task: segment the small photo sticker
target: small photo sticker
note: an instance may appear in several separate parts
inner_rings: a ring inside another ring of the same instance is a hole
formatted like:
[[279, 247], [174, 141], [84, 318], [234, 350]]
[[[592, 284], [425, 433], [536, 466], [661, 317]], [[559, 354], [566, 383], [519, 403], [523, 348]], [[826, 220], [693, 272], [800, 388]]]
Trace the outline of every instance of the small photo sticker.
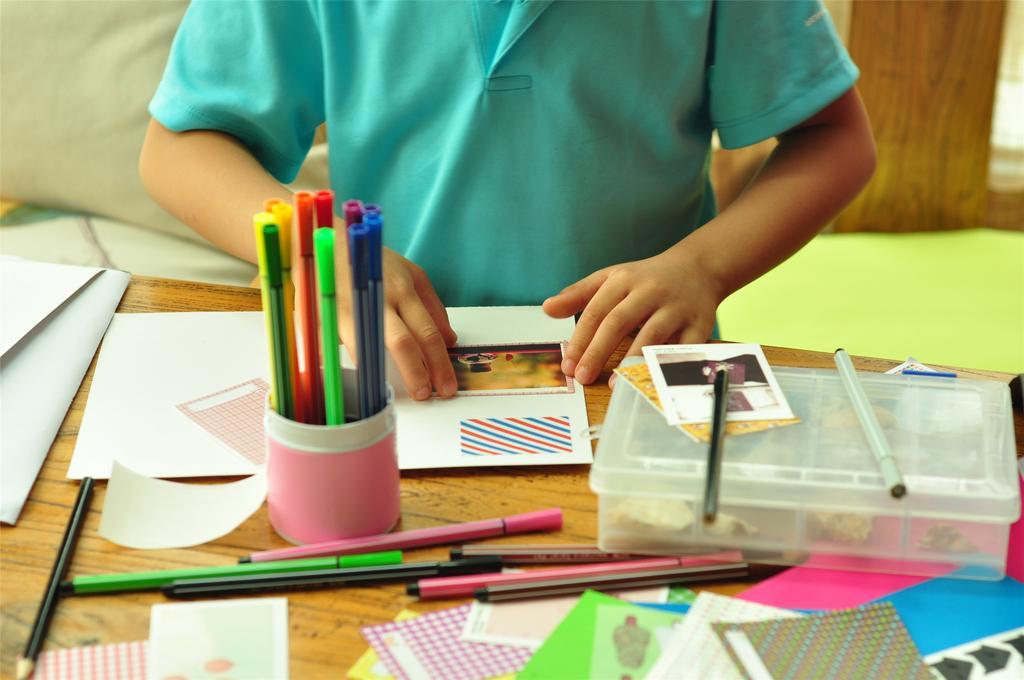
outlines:
[[562, 372], [563, 345], [557, 342], [544, 343], [461, 346], [449, 349], [449, 358], [455, 371], [458, 386], [456, 394], [470, 396], [532, 394], [566, 394], [574, 392], [574, 381]]

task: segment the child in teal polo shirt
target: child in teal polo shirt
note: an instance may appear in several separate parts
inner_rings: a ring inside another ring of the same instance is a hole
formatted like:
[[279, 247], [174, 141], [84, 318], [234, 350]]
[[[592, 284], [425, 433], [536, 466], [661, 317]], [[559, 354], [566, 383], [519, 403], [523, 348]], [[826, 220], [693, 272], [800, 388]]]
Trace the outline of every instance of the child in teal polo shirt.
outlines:
[[[716, 308], [724, 298], [798, 250], [863, 187], [874, 169], [874, 145], [864, 109], [854, 87], [858, 73], [839, 41], [827, 14], [816, 0], [737, 2], [555, 2], [548, 0], [468, 0], [456, 2], [194, 1], [186, 12], [150, 110], [153, 117], [139, 163], [144, 183], [157, 201], [216, 245], [251, 262], [256, 257], [249, 217], [266, 197], [291, 198], [285, 184], [294, 178], [320, 125], [327, 123], [332, 188], [340, 195], [382, 204], [385, 212], [386, 341], [411, 395], [454, 394], [455, 380], [445, 347], [456, 341], [444, 305], [542, 304], [556, 318], [582, 312], [562, 368], [586, 385], [594, 380], [625, 335], [638, 329], [629, 354], [650, 343], [706, 341], [713, 332]], [[727, 149], [777, 137], [780, 143], [746, 191], [727, 209], [718, 214], [707, 170], [713, 130]], [[341, 296], [342, 339], [352, 341], [348, 300]], [[346, 258], [339, 257], [338, 277], [347, 277]]]

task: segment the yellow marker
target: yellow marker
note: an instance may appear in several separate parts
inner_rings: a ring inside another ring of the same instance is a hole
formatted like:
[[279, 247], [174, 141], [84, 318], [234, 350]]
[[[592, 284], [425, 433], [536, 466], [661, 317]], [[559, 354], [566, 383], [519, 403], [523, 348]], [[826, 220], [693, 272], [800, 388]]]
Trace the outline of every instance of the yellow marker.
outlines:
[[267, 261], [262, 229], [263, 225], [274, 222], [274, 216], [268, 212], [255, 213], [253, 219], [254, 235], [257, 250], [261, 296], [261, 303], [264, 315], [267, 338], [267, 349], [271, 364], [269, 376], [271, 385], [270, 403], [271, 409], [277, 410], [279, 401], [279, 389], [273, 364], [275, 353], [273, 338], [273, 331], [269, 299]]
[[287, 346], [294, 403], [294, 418], [300, 422], [312, 422], [309, 410], [309, 396], [303, 392], [299, 383], [298, 359], [295, 336], [295, 324], [294, 309], [295, 291], [291, 276], [292, 230], [293, 206], [282, 202], [271, 203], [272, 199], [267, 199], [270, 209], [279, 228], [284, 292], [285, 316], [287, 323]]

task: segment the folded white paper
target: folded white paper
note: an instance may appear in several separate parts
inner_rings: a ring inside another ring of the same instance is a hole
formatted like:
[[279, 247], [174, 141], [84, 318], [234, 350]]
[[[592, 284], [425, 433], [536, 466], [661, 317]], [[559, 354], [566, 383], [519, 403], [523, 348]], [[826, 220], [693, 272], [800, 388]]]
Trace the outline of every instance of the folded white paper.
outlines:
[[179, 483], [156, 479], [142, 475], [115, 461], [107, 488], [98, 535], [122, 546], [140, 549], [162, 549], [187, 547], [206, 543], [230, 533], [259, 509], [266, 495], [267, 486], [265, 468], [261, 467], [251, 476], [240, 481], [222, 484]]
[[[38, 316], [38, 322], [7, 349], [0, 360], [0, 503], [0, 520], [12, 524], [16, 521], [42, 464], [130, 278], [128, 272], [60, 267], [68, 282], [74, 277], [63, 269], [83, 269], [75, 280], [84, 282], [55, 307], [44, 313], [56, 296], [30, 310], [28, 306], [16, 304], [15, 327], [22, 328]], [[8, 268], [14, 263], [5, 259], [0, 267], [4, 273], [3, 316], [0, 325], [4, 326], [6, 346], [7, 303], [28, 292], [8, 289]], [[44, 275], [47, 265], [32, 269], [36, 276]], [[26, 271], [20, 271], [17, 277], [23, 277]], [[74, 288], [72, 282], [64, 290]]]

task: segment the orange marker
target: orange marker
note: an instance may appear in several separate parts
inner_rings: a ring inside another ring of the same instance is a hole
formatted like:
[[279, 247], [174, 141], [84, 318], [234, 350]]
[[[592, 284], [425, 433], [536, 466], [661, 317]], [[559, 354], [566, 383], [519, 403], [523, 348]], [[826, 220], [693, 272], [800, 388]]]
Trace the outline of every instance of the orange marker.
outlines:
[[308, 406], [306, 422], [313, 424], [324, 424], [323, 383], [319, 350], [317, 300], [313, 242], [314, 196], [307, 192], [297, 192], [294, 197], [295, 203], [296, 244], [297, 252], [295, 287], [298, 316], [296, 320], [296, 346], [298, 358], [299, 384]]

